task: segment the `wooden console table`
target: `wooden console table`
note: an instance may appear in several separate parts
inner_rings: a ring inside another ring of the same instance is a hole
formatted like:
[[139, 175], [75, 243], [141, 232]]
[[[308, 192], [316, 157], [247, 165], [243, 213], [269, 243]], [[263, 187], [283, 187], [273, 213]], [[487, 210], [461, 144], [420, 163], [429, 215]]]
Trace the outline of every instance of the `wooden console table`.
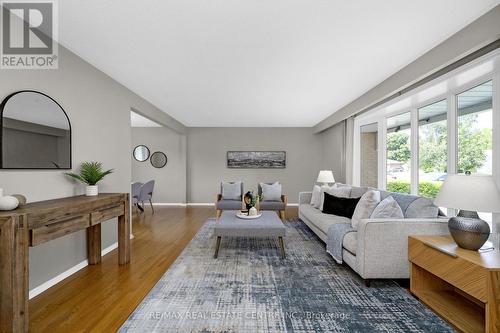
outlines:
[[482, 253], [459, 248], [450, 236], [409, 236], [409, 259], [411, 263], [411, 292], [461, 332], [478, 332], [496, 333], [500, 332], [500, 254], [498, 250]]
[[13, 211], [0, 213], [0, 332], [27, 332], [29, 327], [28, 316], [28, 297], [29, 293], [28, 278], [28, 246], [35, 246], [80, 230], [87, 229], [87, 251], [89, 264], [94, 265], [101, 262], [101, 223], [118, 216], [118, 256], [120, 265], [127, 264], [130, 260], [130, 238], [129, 195], [125, 193], [119, 194], [103, 194], [93, 197], [80, 196], [37, 202], [24, 205]]

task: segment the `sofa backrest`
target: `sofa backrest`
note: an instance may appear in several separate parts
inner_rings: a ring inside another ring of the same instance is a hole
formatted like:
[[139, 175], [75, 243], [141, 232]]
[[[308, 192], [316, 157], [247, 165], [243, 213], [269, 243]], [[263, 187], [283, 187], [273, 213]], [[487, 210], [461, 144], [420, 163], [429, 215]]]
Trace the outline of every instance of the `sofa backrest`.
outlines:
[[[381, 194], [381, 201], [391, 195], [401, 208], [402, 211], [405, 218], [437, 218], [441, 213], [438, 207], [436, 207], [431, 199], [413, 195], [379, 190]], [[351, 187], [351, 192], [350, 197], [355, 198], [360, 197], [369, 190], [375, 188], [350, 186], [345, 184], [337, 183], [338, 186], [342, 187], [347, 186]]]

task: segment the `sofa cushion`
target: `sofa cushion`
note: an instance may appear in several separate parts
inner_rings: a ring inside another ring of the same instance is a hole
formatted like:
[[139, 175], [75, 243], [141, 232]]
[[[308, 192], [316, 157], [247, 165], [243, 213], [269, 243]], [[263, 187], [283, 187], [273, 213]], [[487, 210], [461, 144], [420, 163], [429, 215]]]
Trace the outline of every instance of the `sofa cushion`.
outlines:
[[336, 185], [335, 185], [331, 187], [325, 186], [323, 186], [322, 189], [320, 200], [320, 206], [319, 208], [322, 212], [325, 198], [325, 192], [330, 194], [331, 195], [342, 198], [349, 198], [351, 192], [351, 188], [346, 186], [340, 187]]
[[381, 198], [382, 200], [388, 197], [388, 196], [392, 196], [399, 205], [400, 206], [404, 216], [404, 218], [434, 218], [438, 217], [439, 213], [439, 208], [434, 205], [431, 199], [413, 195], [402, 193], [389, 192], [385, 191], [381, 191]]
[[314, 185], [312, 192], [311, 201], [310, 203], [313, 207], [318, 208], [320, 207], [321, 201], [321, 187], [317, 185]]
[[353, 186], [351, 189], [350, 198], [359, 198], [361, 197], [369, 190], [368, 187], [357, 187]]
[[326, 234], [330, 225], [337, 223], [351, 223], [350, 219], [344, 217], [333, 215], [323, 214], [320, 210], [313, 207], [309, 204], [301, 204], [299, 208], [300, 213], [313, 224], [324, 233]]
[[343, 243], [343, 248], [345, 249], [354, 255], [356, 255], [357, 243], [357, 232], [349, 232], [344, 236]]
[[282, 190], [282, 185], [278, 182], [276, 182], [272, 184], [260, 183], [259, 185], [262, 191], [262, 201], [276, 201], [281, 200]]
[[222, 182], [221, 185], [222, 190], [221, 195], [222, 193], [222, 199], [229, 200], [241, 200], [242, 194], [242, 184], [241, 180], [236, 182]]
[[371, 218], [395, 218], [399, 219], [404, 218], [403, 213], [399, 205], [392, 196], [388, 196], [388, 197], [381, 201], [371, 214]]
[[357, 205], [361, 198], [344, 198], [335, 196], [325, 192], [324, 194], [323, 213], [336, 215], [345, 217], [351, 219], [353, 215], [355, 209]]
[[413, 201], [408, 207], [404, 213], [405, 218], [437, 218], [439, 215], [439, 208], [435, 206], [432, 200], [428, 198], [420, 197]]
[[356, 207], [352, 216], [352, 227], [356, 229], [361, 219], [366, 219], [370, 217], [374, 210], [380, 202], [380, 192], [375, 190], [369, 190], [363, 194], [360, 199]]
[[280, 200], [278, 201], [263, 201], [259, 203], [259, 206], [261, 210], [284, 210], [286, 207], [285, 203]]
[[242, 208], [242, 201], [238, 200], [228, 200], [222, 199], [216, 203], [216, 208], [219, 210], [241, 210]]

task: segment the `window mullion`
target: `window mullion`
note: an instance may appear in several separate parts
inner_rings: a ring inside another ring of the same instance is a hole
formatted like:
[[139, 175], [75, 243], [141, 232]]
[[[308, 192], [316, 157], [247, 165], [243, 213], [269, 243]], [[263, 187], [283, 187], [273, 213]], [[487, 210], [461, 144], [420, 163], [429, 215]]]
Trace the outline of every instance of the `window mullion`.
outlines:
[[419, 149], [419, 139], [418, 116], [418, 111], [415, 107], [411, 111], [411, 132], [410, 136], [411, 154], [411, 193], [418, 196], [419, 188], [419, 161], [418, 157]]
[[[457, 169], [457, 165], [458, 153], [457, 148], [458, 144], [457, 125], [458, 127], [457, 107], [457, 103], [455, 94], [450, 94], [447, 98], [448, 115], [447, 122], [447, 142], [448, 146], [447, 167], [447, 174], [455, 174]], [[447, 208], [447, 216], [455, 216], [457, 213], [455, 209]]]

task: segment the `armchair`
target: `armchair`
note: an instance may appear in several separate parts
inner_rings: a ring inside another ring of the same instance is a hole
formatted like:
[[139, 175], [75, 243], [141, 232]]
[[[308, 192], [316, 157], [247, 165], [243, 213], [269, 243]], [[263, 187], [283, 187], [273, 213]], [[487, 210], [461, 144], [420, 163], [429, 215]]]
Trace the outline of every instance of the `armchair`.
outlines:
[[[257, 205], [257, 209], [259, 210], [276, 211], [278, 212], [281, 220], [284, 221], [286, 218], [286, 209], [288, 202], [288, 198], [287, 196], [282, 194], [281, 196], [281, 200], [273, 201], [259, 201]], [[259, 197], [262, 197], [262, 188], [259, 183], [258, 188], [258, 193]], [[271, 184], [273, 183], [269, 183], [267, 184]]]
[[[216, 217], [219, 218], [224, 210], [239, 210], [243, 209], [243, 202], [244, 186], [242, 181], [241, 183], [241, 187], [240, 196], [238, 200], [223, 199], [222, 195], [223, 191], [222, 190], [222, 184], [221, 182], [220, 188], [220, 192], [216, 197], [215, 207], [216, 209]], [[230, 182], [233, 183], [235, 182]]]

